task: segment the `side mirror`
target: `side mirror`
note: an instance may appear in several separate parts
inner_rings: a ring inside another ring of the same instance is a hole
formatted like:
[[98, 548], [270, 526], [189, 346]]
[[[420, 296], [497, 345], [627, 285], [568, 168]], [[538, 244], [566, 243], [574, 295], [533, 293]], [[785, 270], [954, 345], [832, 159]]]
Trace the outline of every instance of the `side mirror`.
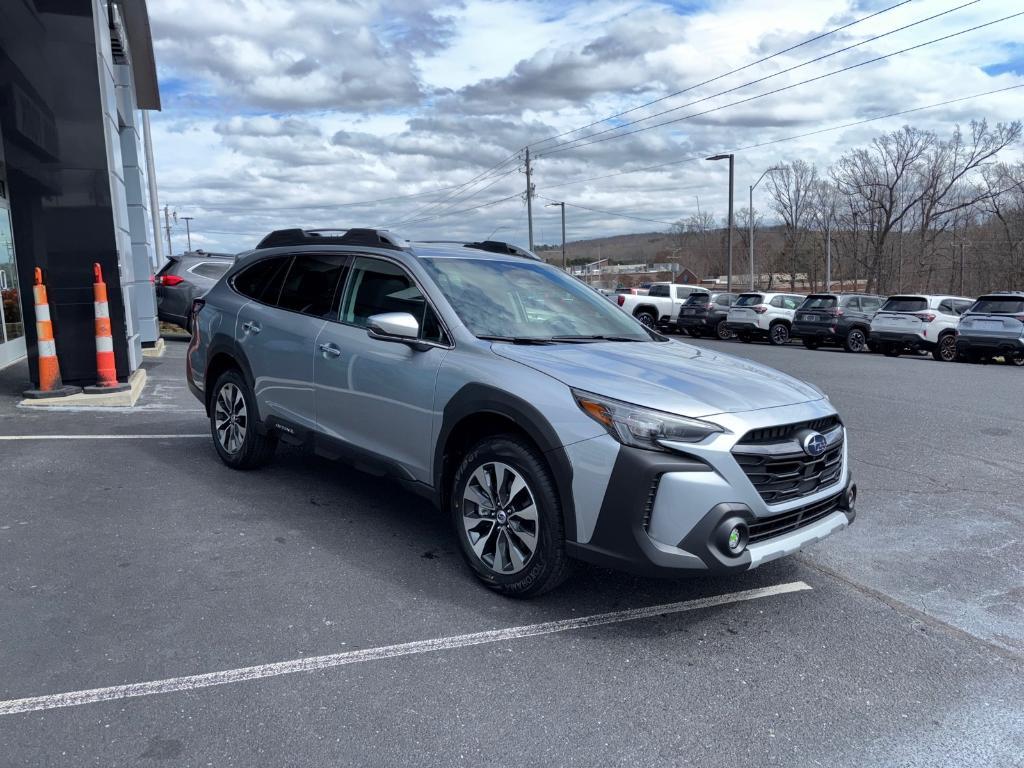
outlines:
[[418, 342], [419, 332], [419, 324], [415, 317], [409, 313], [403, 312], [391, 312], [370, 316], [367, 321], [367, 332], [370, 338], [386, 341], [405, 343], [416, 349], [428, 348]]

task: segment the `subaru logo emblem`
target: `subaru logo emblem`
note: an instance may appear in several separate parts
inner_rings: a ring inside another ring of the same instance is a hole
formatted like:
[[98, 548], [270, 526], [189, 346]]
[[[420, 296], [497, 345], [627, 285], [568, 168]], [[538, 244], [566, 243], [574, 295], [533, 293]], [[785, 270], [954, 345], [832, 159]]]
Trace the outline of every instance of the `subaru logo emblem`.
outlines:
[[812, 457], [817, 457], [822, 455], [827, 449], [828, 442], [825, 436], [817, 432], [813, 432], [805, 436], [802, 441], [802, 446], [805, 453]]

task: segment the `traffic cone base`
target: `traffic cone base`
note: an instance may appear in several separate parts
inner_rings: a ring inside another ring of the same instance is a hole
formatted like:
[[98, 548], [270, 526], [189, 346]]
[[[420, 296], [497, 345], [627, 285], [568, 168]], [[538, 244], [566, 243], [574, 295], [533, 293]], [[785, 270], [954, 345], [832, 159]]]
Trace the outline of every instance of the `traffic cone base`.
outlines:
[[130, 383], [124, 382], [119, 382], [112, 385], [89, 385], [82, 388], [82, 391], [86, 394], [105, 394], [115, 392], [120, 392], [127, 391], [131, 389]]

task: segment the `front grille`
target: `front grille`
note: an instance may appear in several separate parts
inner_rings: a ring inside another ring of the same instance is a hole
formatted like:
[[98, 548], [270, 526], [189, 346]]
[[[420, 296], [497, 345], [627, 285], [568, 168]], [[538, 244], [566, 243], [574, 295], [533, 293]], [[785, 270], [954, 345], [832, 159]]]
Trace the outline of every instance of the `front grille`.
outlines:
[[811, 430], [825, 433], [841, 423], [838, 416], [833, 415], [809, 421], [786, 425], [782, 425], [753, 430], [749, 432], [739, 441], [738, 445], [745, 445], [777, 442], [791, 438], [798, 432], [804, 430]]
[[788, 533], [811, 524], [826, 517], [837, 509], [841, 503], [842, 493], [830, 498], [769, 518], [756, 520], [749, 525], [749, 543], [753, 543]]
[[[807, 496], [838, 482], [842, 474], [844, 442], [841, 425], [836, 415], [811, 421], [759, 429], [746, 434], [733, 449], [732, 454], [766, 504], [778, 504]], [[819, 458], [806, 455], [799, 441], [800, 433], [814, 430], [825, 434], [830, 443], [828, 448]]]

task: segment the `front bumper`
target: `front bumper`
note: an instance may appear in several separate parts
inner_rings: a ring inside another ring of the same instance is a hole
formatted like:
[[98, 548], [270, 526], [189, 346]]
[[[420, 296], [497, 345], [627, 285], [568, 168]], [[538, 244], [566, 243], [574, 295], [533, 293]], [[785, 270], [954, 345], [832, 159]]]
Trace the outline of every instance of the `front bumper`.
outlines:
[[[568, 544], [569, 552], [579, 559], [644, 575], [660, 576], [747, 570], [791, 553], [847, 527], [855, 518], [856, 488], [849, 472], [844, 439], [842, 469], [835, 481], [807, 495], [777, 504], [766, 504], [730, 451], [748, 430], [809, 420], [833, 413], [823, 401], [805, 404], [745, 414], [724, 415], [718, 420], [731, 432], [712, 438], [707, 445], [688, 446], [666, 453], [619, 447], [590, 539]], [[751, 541], [740, 553], [731, 555], [725, 543], [730, 528], [741, 523]]]

